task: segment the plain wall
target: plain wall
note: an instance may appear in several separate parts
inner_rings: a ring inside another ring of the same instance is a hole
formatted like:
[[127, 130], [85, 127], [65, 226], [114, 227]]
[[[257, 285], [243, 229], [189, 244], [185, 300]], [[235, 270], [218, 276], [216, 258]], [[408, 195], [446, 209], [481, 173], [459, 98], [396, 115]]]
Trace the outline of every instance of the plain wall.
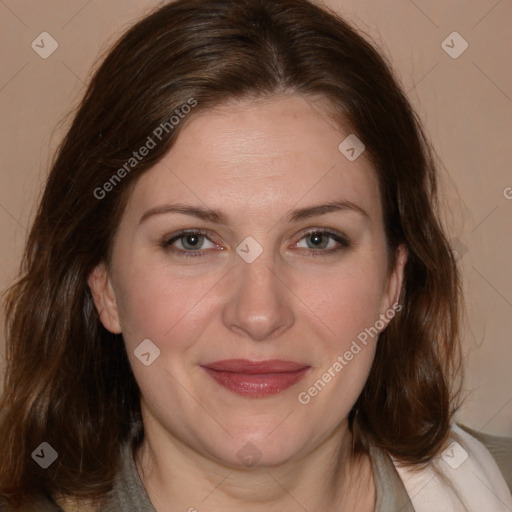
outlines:
[[[458, 419], [476, 429], [490, 433], [512, 436], [512, 240], [512, 173], [511, 169], [512, 67], [510, 25], [512, 18], [512, 3], [504, 0], [433, 0], [426, 2], [407, 0], [329, 0], [324, 2], [370, 36], [391, 62], [408, 96], [423, 122], [437, 152], [442, 173], [446, 224], [463, 273], [468, 315], [464, 338], [467, 355], [466, 386], [468, 395]], [[63, 134], [69, 118], [64, 118], [77, 104], [99, 55], [133, 22], [163, 2], [135, 0], [45, 0], [6, 0], [0, 3], [0, 31], [2, 59], [0, 78], [1, 139], [0, 206], [0, 290], [4, 290], [16, 275], [26, 237], [53, 153]], [[42, 59], [30, 45], [43, 32], [47, 32], [58, 42], [58, 49], [47, 59]], [[451, 58], [441, 45], [445, 39], [451, 53], [460, 51], [463, 40], [447, 36], [456, 31], [469, 45], [458, 58]]]

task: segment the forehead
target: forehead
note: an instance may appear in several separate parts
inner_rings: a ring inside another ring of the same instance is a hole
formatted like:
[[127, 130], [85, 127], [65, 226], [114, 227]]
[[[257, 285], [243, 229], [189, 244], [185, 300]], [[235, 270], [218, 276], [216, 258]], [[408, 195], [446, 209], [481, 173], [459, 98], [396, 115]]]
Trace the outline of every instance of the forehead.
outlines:
[[363, 152], [356, 160], [351, 161], [339, 151], [339, 145], [351, 133], [336, 125], [330, 117], [327, 102], [296, 95], [290, 95], [260, 100], [232, 101], [210, 110], [196, 112], [187, 122], [171, 150], [161, 161], [143, 175], [134, 188], [130, 203], [138, 210], [175, 200], [231, 211], [235, 215], [252, 213], [282, 216], [282, 210], [324, 201], [344, 199], [359, 204], [372, 216], [380, 216], [380, 203], [377, 179], [371, 164]]

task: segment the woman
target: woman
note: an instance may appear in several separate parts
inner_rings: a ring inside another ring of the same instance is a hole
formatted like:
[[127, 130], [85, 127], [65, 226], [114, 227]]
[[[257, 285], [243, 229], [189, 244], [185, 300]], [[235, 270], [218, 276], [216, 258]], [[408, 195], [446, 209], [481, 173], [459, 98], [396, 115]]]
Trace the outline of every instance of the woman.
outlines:
[[509, 510], [512, 499], [493, 457], [478, 441], [451, 423], [458, 404], [460, 280], [436, 211], [436, 174], [429, 146], [418, 121], [382, 57], [342, 20], [304, 0], [176, 1], [139, 22], [122, 37], [96, 73], [54, 162], [28, 243], [20, 280], [11, 288], [7, 301], [8, 364], [0, 430], [0, 482], [6, 510], [223, 510], [280, 511]]

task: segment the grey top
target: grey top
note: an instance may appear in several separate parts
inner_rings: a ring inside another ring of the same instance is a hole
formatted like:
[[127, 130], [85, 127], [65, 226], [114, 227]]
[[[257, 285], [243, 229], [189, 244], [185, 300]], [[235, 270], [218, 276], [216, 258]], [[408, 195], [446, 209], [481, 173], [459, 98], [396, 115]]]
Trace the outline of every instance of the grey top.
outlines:
[[[105, 504], [102, 508], [101, 512], [156, 512], [148, 496], [142, 483], [129, 445], [124, 445], [122, 452], [122, 460], [121, 469], [116, 477], [113, 488], [106, 497]], [[415, 512], [404, 486], [388, 454], [382, 450], [375, 448], [370, 448], [370, 455], [376, 488], [376, 505], [375, 512]], [[18, 512], [63, 512], [62, 508], [47, 498], [42, 498], [16, 511]], [[13, 509], [0, 502], [0, 512], [13, 512]]]

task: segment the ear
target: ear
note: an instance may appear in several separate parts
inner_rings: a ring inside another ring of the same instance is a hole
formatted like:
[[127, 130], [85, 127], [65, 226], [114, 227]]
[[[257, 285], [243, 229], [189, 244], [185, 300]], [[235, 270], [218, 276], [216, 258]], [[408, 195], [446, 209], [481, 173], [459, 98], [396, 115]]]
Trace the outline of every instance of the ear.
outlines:
[[386, 287], [381, 306], [381, 316], [391, 309], [398, 310], [396, 305], [399, 299], [403, 281], [404, 270], [408, 257], [408, 251], [405, 244], [400, 244], [397, 248], [395, 254], [395, 266], [388, 277]]
[[102, 261], [90, 273], [87, 280], [92, 293], [93, 299], [101, 321], [104, 327], [111, 332], [116, 334], [121, 333], [121, 329], [115, 294], [111, 283], [106, 264]]

